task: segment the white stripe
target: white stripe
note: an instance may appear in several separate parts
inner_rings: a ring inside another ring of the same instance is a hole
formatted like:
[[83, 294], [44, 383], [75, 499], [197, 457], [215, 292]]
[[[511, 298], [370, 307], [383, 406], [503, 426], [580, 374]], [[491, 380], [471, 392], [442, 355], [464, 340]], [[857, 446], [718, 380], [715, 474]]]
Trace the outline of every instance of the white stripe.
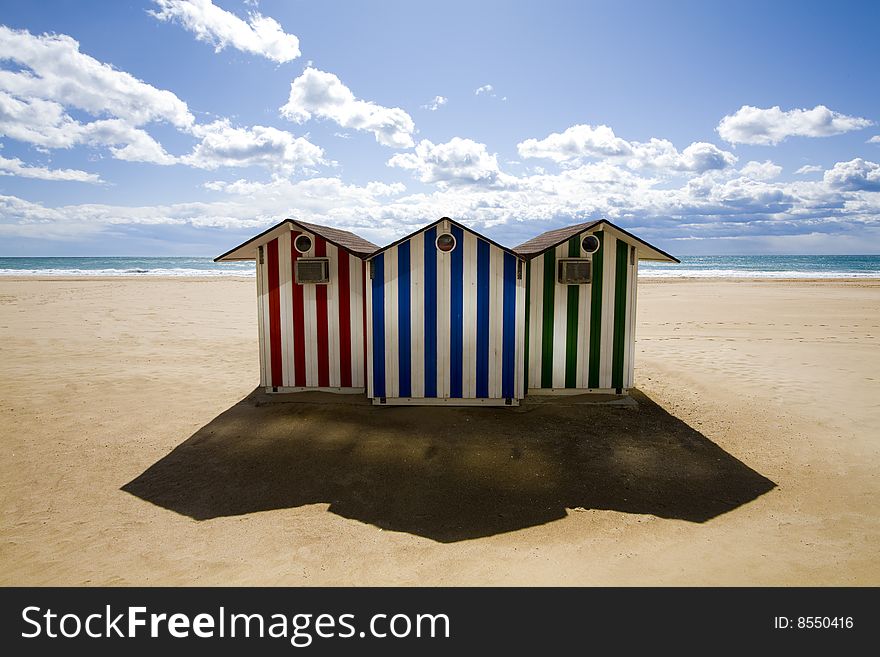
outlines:
[[630, 274], [631, 278], [629, 288], [628, 313], [629, 317], [627, 343], [627, 351], [628, 355], [625, 386], [628, 388], [634, 387], [634, 370], [635, 346], [637, 319], [637, 301], [638, 279], [638, 253], [636, 253], [636, 258], [634, 263], [630, 268]]
[[[264, 290], [264, 274], [265, 265], [261, 265], [259, 261], [259, 250], [255, 264], [256, 272], [257, 302], [258, 335], [260, 366], [260, 385], [264, 387], [268, 386], [267, 367], [267, 352], [265, 336], [264, 319], [264, 306], [266, 302]], [[258, 247], [262, 250], [265, 261], [265, 247]]]
[[[366, 286], [366, 302], [365, 306], [366, 318], [366, 347], [367, 347], [365, 368], [368, 398], [374, 397], [373, 374], [373, 322], [372, 281], [370, 278], [370, 263], [367, 261], [367, 268], [365, 272]], [[374, 260], [373, 264], [374, 268], [376, 264]]]
[[[565, 383], [567, 312], [567, 304], [568, 286], [559, 284], [557, 277], [558, 265], [553, 271], [554, 279], [553, 350], [552, 387], [557, 388], [565, 388]], [[568, 249], [568, 243], [563, 243], [555, 248], [556, 263], [561, 258], [567, 257]]]
[[611, 388], [614, 320], [614, 300], [616, 249], [616, 238], [606, 230], [603, 247], [603, 291], [602, 300], [600, 364], [600, 375], [599, 388]]
[[515, 363], [515, 395], [518, 399], [522, 399], [524, 395], [523, 387], [524, 383], [524, 338], [525, 322], [529, 320], [525, 316], [525, 263], [517, 260], [514, 265], [518, 272], [521, 265], [522, 269], [522, 276], [516, 280], [515, 316], [515, 338], [516, 342]]
[[490, 281], [489, 302], [489, 379], [488, 392], [490, 398], [501, 398], [502, 380], [503, 350], [502, 334], [503, 328], [503, 251], [492, 244], [490, 251], [489, 274]]
[[[301, 286], [303, 291], [303, 300], [304, 310], [306, 386], [316, 388], [319, 384], [317, 368], [317, 313], [316, 290], [316, 284], [306, 284]], [[312, 248], [302, 257], [315, 258], [314, 235], [305, 232], [312, 240]]]
[[436, 367], [437, 371], [437, 397], [448, 397], [450, 393], [450, 282], [451, 275], [450, 253], [443, 253], [436, 249], [437, 267], [437, 361]]
[[419, 233], [411, 238], [410, 243], [411, 278], [410, 286], [411, 326], [411, 397], [423, 397], [425, 388], [424, 381], [424, 268], [424, 233]]
[[349, 260], [349, 305], [351, 348], [351, 375], [352, 387], [363, 387], [363, 371], [364, 363], [363, 342], [362, 301], [363, 297], [360, 274], [363, 261], [359, 258], [346, 254]]
[[339, 257], [349, 257], [345, 251], [340, 253], [338, 248], [331, 244], [327, 244], [327, 254], [330, 260], [330, 283], [327, 287], [327, 310], [329, 365], [329, 387], [337, 387], [341, 386], [340, 363], [340, 354], [339, 297], [339, 288], [338, 261]]
[[476, 236], [468, 231], [463, 231], [463, 251], [462, 350], [462, 397], [467, 398], [476, 398], [476, 371], [477, 307], [477, 240]]
[[530, 273], [531, 281], [530, 300], [531, 310], [529, 319], [530, 326], [529, 387], [536, 388], [541, 388], [541, 371], [542, 355], [541, 351], [542, 333], [543, 299], [543, 270], [544, 258], [542, 254], [530, 261]]
[[293, 386], [293, 332], [295, 328], [293, 324], [291, 291], [291, 275], [292, 271], [290, 250], [291, 246], [290, 232], [288, 231], [278, 236], [279, 295], [282, 356], [282, 386]]

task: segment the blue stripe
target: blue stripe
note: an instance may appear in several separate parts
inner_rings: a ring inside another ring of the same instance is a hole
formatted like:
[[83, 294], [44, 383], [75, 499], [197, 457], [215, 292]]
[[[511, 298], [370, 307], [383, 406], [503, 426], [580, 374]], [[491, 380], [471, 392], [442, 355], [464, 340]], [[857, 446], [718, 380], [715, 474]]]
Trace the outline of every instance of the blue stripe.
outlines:
[[406, 241], [400, 244], [397, 249], [398, 253], [398, 322], [399, 344], [399, 397], [411, 397], [411, 312], [410, 289], [411, 270], [410, 261], [410, 242]]
[[503, 313], [502, 372], [502, 398], [515, 398], [514, 387], [515, 350], [516, 284], [516, 259], [512, 254], [504, 253], [503, 280]]
[[424, 332], [424, 379], [425, 397], [437, 397], [437, 270], [436, 227], [425, 230], [424, 237], [424, 311], [425, 315]]
[[490, 244], [478, 238], [477, 243], [477, 322], [476, 365], [476, 398], [489, 398], [488, 382], [489, 378], [489, 304], [490, 284], [489, 272], [490, 262]]
[[373, 353], [373, 397], [386, 397], [385, 366], [385, 332], [384, 309], [384, 254], [380, 254], [373, 259], [372, 298], [372, 331]]
[[451, 253], [450, 308], [450, 398], [462, 398], [463, 376], [463, 254], [464, 248], [463, 229], [453, 226], [451, 231], [456, 241], [456, 247]]

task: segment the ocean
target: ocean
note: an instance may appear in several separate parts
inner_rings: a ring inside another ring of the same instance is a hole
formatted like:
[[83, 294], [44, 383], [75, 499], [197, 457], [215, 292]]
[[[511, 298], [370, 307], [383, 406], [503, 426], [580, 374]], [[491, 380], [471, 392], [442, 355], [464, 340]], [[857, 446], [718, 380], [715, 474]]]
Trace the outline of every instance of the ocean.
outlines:
[[[880, 278], [880, 255], [808, 256], [751, 255], [747, 256], [683, 256], [681, 264], [641, 261], [639, 267], [640, 276], [650, 278], [685, 277], [714, 278], [724, 277], [745, 278]], [[0, 276], [94, 276], [251, 277], [255, 276], [253, 262], [215, 263], [208, 257], [0, 257]]]

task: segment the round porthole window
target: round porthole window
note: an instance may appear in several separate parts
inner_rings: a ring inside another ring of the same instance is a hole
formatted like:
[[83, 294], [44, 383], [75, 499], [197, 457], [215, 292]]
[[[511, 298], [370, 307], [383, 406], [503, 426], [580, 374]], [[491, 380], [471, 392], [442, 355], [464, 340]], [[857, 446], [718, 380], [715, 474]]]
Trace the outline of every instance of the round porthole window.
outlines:
[[303, 254], [307, 253], [312, 247], [312, 242], [311, 238], [306, 235], [299, 235], [295, 240], [294, 245], [297, 251]]
[[454, 236], [449, 233], [442, 233], [436, 239], [436, 247], [442, 252], [451, 252], [456, 247], [456, 241]]
[[585, 252], [590, 254], [594, 253], [599, 250], [600, 246], [600, 242], [598, 238], [594, 235], [591, 234], [584, 237], [582, 241], [582, 247]]

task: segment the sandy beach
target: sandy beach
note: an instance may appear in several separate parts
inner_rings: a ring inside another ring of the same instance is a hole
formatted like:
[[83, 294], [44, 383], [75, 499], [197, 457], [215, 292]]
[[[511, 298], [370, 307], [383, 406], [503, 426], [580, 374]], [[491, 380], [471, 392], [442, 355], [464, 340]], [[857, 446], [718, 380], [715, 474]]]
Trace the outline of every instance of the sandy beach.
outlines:
[[880, 281], [642, 280], [639, 290], [635, 406], [535, 403], [516, 409], [380, 409], [323, 395], [271, 397], [259, 392], [254, 280], [138, 279], [48, 280], [0, 278], [0, 510], [0, 584], [7, 585], [348, 585], [880, 585], [880, 374]]

